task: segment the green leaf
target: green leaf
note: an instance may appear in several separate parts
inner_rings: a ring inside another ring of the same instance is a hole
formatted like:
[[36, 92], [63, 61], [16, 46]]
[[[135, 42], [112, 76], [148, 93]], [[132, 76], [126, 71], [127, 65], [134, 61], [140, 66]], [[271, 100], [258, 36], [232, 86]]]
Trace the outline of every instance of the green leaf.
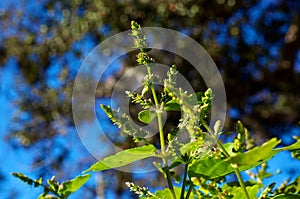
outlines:
[[232, 142], [228, 142], [224, 144], [223, 145], [223, 146], [227, 152], [230, 156], [236, 155], [236, 153], [234, 151], [234, 143]]
[[[230, 199], [238, 199], [245, 198], [245, 195], [241, 187], [233, 186], [228, 186], [227, 184], [223, 186], [222, 189], [224, 192], [225, 190], [227, 191], [233, 195], [233, 198]], [[263, 187], [261, 184], [257, 184], [250, 186], [246, 186], [246, 189], [248, 193], [250, 198], [257, 198], [257, 194], [259, 191], [259, 189]]]
[[75, 178], [74, 179], [63, 182], [59, 187], [58, 193], [64, 195], [64, 196], [68, 196], [72, 193], [76, 191], [84, 184], [88, 181], [91, 176], [90, 174], [85, 174], [87, 175], [78, 176]]
[[59, 199], [59, 198], [55, 196], [50, 194], [46, 194], [45, 196], [44, 192], [42, 195], [41, 193], [38, 197], [38, 199]]
[[[220, 159], [215, 159], [211, 157], [206, 157], [202, 159], [199, 159], [192, 163], [189, 169], [189, 174], [192, 176], [204, 176], [207, 178], [212, 179], [224, 176], [234, 172], [232, 164], [238, 164], [240, 171], [248, 170], [257, 166], [267, 161], [280, 151], [274, 149], [281, 141], [274, 138], [260, 146], [252, 149], [244, 153], [235, 154], [229, 158], [224, 160]], [[228, 147], [232, 147], [232, 144], [229, 144]]]
[[199, 140], [195, 142], [190, 142], [188, 143], [183, 145], [180, 149], [181, 154], [184, 155], [186, 154], [190, 155], [191, 153], [192, 152], [200, 148], [201, 147], [202, 147], [204, 140]]
[[152, 197], [154, 198], [167, 199], [173, 198], [172, 197], [172, 196], [171, 192], [169, 188], [165, 188], [167, 189], [157, 191], [155, 194], [156, 197]]
[[192, 177], [203, 177], [203, 176], [209, 179], [213, 179], [216, 178], [221, 177], [234, 172], [234, 170], [231, 165], [223, 160], [219, 159], [215, 159], [211, 157], [207, 157], [203, 159], [200, 159], [191, 164], [191, 165], [189, 168], [189, 175]]
[[158, 157], [155, 152], [156, 150], [155, 146], [151, 145], [144, 145], [146, 146], [137, 147], [121, 151], [114, 155], [110, 156], [107, 157], [94, 164], [88, 169], [83, 173], [91, 171], [95, 172], [99, 171], [106, 170], [113, 168], [115, 168], [127, 165], [139, 160], [150, 157]]
[[282, 194], [278, 195], [274, 197], [271, 198], [273, 199], [300, 199], [300, 195], [285, 194]]
[[267, 142], [260, 146], [254, 148], [244, 153], [240, 153], [229, 158], [225, 161], [231, 164], [236, 164], [239, 166], [243, 166], [249, 169], [259, 165], [265, 162], [271, 158], [279, 152], [279, 150], [274, 150], [274, 149], [281, 141], [276, 139], [275, 137]]
[[295, 143], [289, 146], [284, 147], [276, 149], [277, 150], [281, 150], [279, 151], [286, 150], [296, 150], [300, 149], [300, 139], [298, 139]]
[[150, 124], [153, 119], [157, 116], [156, 112], [151, 110], [142, 110], [142, 111], [138, 113], [138, 119], [142, 122], [147, 123], [145, 124]]
[[167, 102], [164, 107], [164, 110], [167, 111], [181, 111], [181, 107], [179, 103], [177, 101], [173, 100], [172, 100], [168, 102]]
[[[169, 199], [173, 198], [171, 192], [169, 188], [165, 188], [164, 190], [160, 190], [156, 192], [154, 197], [150, 197], [154, 199], [160, 198], [158, 199]], [[175, 185], [174, 190], [175, 194], [177, 198], [179, 198], [181, 193], [181, 189], [180, 187], [176, 187]], [[192, 193], [191, 192], [189, 199], [190, 199], [194, 198], [194, 194]], [[186, 193], [185, 194], [186, 196]]]

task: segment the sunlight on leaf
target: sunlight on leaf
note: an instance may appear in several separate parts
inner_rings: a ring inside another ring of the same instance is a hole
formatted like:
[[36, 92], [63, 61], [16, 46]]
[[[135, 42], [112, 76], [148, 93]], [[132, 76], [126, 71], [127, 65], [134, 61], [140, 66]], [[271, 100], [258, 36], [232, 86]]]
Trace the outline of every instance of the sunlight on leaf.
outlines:
[[107, 157], [94, 164], [88, 169], [83, 172], [83, 173], [91, 171], [95, 172], [123, 166], [125, 166], [132, 163], [145, 158], [152, 157], [158, 157], [158, 156], [155, 152], [157, 149], [152, 145], [144, 145], [146, 146], [137, 147], [121, 151], [114, 155], [110, 156]]
[[[225, 184], [222, 188], [222, 190], [226, 190], [227, 191], [233, 195], [233, 198], [230, 199], [239, 199], [244, 198], [244, 193], [241, 187], [233, 186], [233, 187], [226, 185]], [[252, 198], [257, 198], [257, 194], [259, 190], [259, 189], [263, 187], [261, 184], [257, 184], [250, 186], [246, 186], [247, 191], [251, 199]]]
[[164, 108], [165, 111], [181, 111], [181, 107], [179, 103], [174, 100], [170, 100], [172, 101], [167, 102]]
[[260, 146], [254, 148], [244, 153], [240, 153], [227, 159], [226, 162], [239, 165], [240, 166], [246, 166], [251, 168], [257, 166], [262, 163], [265, 162], [271, 158], [279, 152], [280, 151], [273, 150], [281, 141], [276, 138], [274, 138]]
[[142, 110], [142, 111], [138, 113], [138, 119], [142, 122], [147, 123], [145, 124], [150, 124], [152, 120], [156, 117], [156, 112], [152, 110]]
[[215, 159], [211, 157], [207, 157], [203, 159], [200, 159], [194, 162], [190, 167], [190, 176], [205, 176], [211, 179], [227, 175], [234, 172], [234, 170], [231, 164], [235, 164], [239, 165], [240, 171], [244, 171], [257, 166], [267, 161], [279, 152], [279, 150], [273, 150], [281, 141], [274, 138], [260, 146], [252, 149], [244, 153], [240, 153], [232, 156], [229, 158], [224, 160], [220, 159]]
[[91, 176], [90, 174], [85, 174], [87, 175], [78, 176], [75, 178], [71, 180], [66, 181], [61, 184], [58, 191], [59, 193], [66, 196], [66, 195], [70, 195], [72, 193], [76, 191], [89, 180]]

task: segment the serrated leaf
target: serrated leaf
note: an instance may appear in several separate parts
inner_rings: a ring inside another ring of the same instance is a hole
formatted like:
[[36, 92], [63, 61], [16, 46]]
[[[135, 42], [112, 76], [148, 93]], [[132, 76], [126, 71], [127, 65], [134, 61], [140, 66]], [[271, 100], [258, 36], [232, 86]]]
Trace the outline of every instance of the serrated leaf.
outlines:
[[200, 159], [191, 164], [191, 165], [189, 168], [189, 175], [192, 177], [201, 177], [203, 176], [209, 179], [213, 179], [216, 178], [221, 177], [234, 172], [234, 170], [231, 165], [223, 160], [219, 159], [215, 159], [211, 157], [207, 157], [204, 159]]
[[78, 176], [75, 178], [74, 179], [63, 182], [59, 187], [58, 193], [64, 195], [64, 196], [68, 196], [72, 193], [76, 191], [83, 185], [88, 181], [91, 176], [90, 174], [85, 174], [87, 175]]
[[168, 102], [167, 102], [164, 107], [164, 110], [167, 111], [181, 111], [181, 107], [179, 103], [177, 101], [173, 100], [172, 100]]
[[137, 147], [121, 151], [114, 155], [110, 156], [107, 157], [94, 164], [88, 169], [85, 172], [93, 171], [94, 172], [115, 168], [127, 165], [137, 161], [143, 159], [150, 157], [158, 157], [155, 152], [156, 150], [155, 146], [151, 145], [144, 145], [146, 146]]
[[271, 198], [273, 199], [300, 199], [300, 195], [285, 194], [282, 194], [278, 195], [274, 197]]
[[300, 139], [298, 139], [294, 144], [284, 147], [276, 149], [277, 150], [296, 150], [300, 149]]
[[[205, 176], [210, 179], [214, 179], [215, 178], [224, 176], [234, 172], [232, 164], [236, 164], [239, 166], [239, 170], [242, 171], [250, 169], [255, 167], [267, 161], [280, 151], [273, 149], [281, 142], [275, 138], [270, 140], [262, 145], [252, 149], [244, 153], [235, 154], [229, 158], [224, 160], [220, 159], [216, 159], [209, 157], [203, 158], [205, 159], [200, 159], [191, 164], [189, 168], [189, 174], [192, 176]], [[230, 147], [231, 144], [227, 146]]]
[[[233, 186], [233, 187], [226, 185], [225, 184], [222, 188], [223, 192], [225, 190], [231, 194], [232, 196], [233, 194], [233, 198], [230, 199], [238, 199], [245, 198], [245, 195], [241, 187]], [[248, 193], [250, 198], [257, 198], [257, 194], [259, 191], [259, 189], [263, 187], [261, 184], [257, 184], [250, 186], [246, 186], [246, 189]]]
[[150, 124], [153, 119], [157, 116], [156, 112], [151, 110], [142, 110], [142, 111], [138, 113], [138, 119], [142, 122], [147, 123], [145, 124]]
[[280, 151], [274, 149], [281, 141], [276, 139], [275, 137], [267, 142], [260, 146], [254, 148], [244, 153], [240, 153], [231, 157], [226, 160], [226, 162], [233, 164], [237, 164], [239, 166], [245, 166], [248, 168], [252, 168], [268, 160], [278, 153]]

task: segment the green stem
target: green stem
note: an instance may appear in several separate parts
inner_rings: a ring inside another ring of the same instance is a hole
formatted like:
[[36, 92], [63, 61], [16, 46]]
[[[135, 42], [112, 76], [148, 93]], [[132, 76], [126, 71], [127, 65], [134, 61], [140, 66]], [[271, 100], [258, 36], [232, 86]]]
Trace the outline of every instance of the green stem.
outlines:
[[161, 113], [160, 106], [158, 102], [155, 90], [153, 85], [151, 85], [151, 89], [154, 100], [156, 106], [156, 110], [158, 125], [159, 128], [160, 142], [162, 153], [163, 154], [165, 154], [165, 142], [163, 130], [162, 119]]
[[188, 169], [188, 165], [186, 162], [185, 167], [184, 174], [182, 187], [181, 192], [180, 199], [184, 199], [185, 188], [186, 186], [186, 181]]
[[[215, 135], [213, 131], [207, 124], [204, 120], [201, 120], [201, 124], [205, 127], [210, 135], [216, 143], [217, 145], [221, 150], [227, 159], [231, 157], [229, 153], [227, 152], [222, 143], [218, 139]], [[246, 198], [246, 199], [250, 199], [249, 195], [246, 189], [246, 187], [243, 180], [239, 170], [238, 165], [233, 165], [232, 163], [231, 167], [232, 166], [238, 179], [238, 181], [243, 191]]]
[[221, 142], [217, 139], [216, 141], [217, 145], [221, 150], [227, 159], [228, 158], [230, 157], [230, 155], [226, 150]]
[[235, 171], [237, 177], [240, 185], [241, 185], [241, 187], [247, 199], [250, 199], [249, 195], [247, 191], [243, 180], [238, 167], [237, 165], [233, 165], [233, 167]]
[[[163, 130], [161, 114], [160, 106], [158, 101], [155, 89], [153, 83], [151, 82], [149, 86], [151, 90], [154, 101], [156, 108], [157, 119], [158, 123], [160, 139], [160, 143], [162, 152], [163, 155], [165, 152], [165, 143]], [[149, 79], [151, 75], [151, 69], [149, 65], [146, 65], [148, 74]], [[165, 161], [164, 162], [165, 164]]]
[[[170, 190], [172, 194], [172, 198], [175, 199], [176, 199], [175, 190], [174, 192], [173, 184], [171, 179], [168, 165], [166, 160], [164, 156], [166, 152], [165, 149], [165, 141], [162, 122], [161, 107], [163, 106], [163, 102], [160, 107], [154, 86], [151, 81], [151, 83], [149, 86], [151, 90], [154, 101], [156, 108], [157, 119], [158, 123], [160, 140], [161, 149], [163, 156], [162, 161], [163, 159], [163, 163], [166, 169], [165, 171], [166, 171], [167, 182]], [[151, 74], [151, 70], [149, 65], [146, 65], [148, 73], [148, 77], [150, 78]]]
[[170, 175], [169, 169], [167, 166], [166, 171], [167, 181], [169, 186], [170, 192], [171, 190], [172, 198], [175, 199], [176, 199], [176, 197], [172, 181]]
[[194, 187], [194, 184], [191, 184], [189, 188], [186, 196], [185, 199], [189, 199], [191, 193]]
[[[238, 181], [247, 199], [250, 199], [249, 195], [246, 189], [246, 187], [242, 178], [241, 174], [239, 170], [238, 165], [231, 165], [234, 169], [236, 175], [238, 179]], [[230, 156], [224, 147], [222, 143], [218, 140], [216, 140], [216, 142], [218, 146], [222, 151], [224, 153], [226, 158], [229, 158]]]

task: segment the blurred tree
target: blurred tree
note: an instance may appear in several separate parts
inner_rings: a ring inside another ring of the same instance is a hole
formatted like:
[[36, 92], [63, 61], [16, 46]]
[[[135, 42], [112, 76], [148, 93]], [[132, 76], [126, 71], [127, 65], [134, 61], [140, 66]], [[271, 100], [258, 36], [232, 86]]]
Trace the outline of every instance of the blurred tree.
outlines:
[[[16, 76], [16, 88], [18, 95], [15, 101], [17, 108], [11, 130], [6, 138], [16, 147], [33, 147], [40, 152], [34, 159], [33, 165], [40, 169], [40, 175], [44, 175], [49, 170], [60, 173], [62, 178], [68, 172], [61, 172], [61, 166], [64, 161], [63, 156], [71, 150], [53, 139], [58, 137], [64, 139], [74, 133], [71, 105], [71, 99], [73, 82], [80, 64], [83, 59], [92, 48], [111, 35], [129, 29], [130, 20], [136, 20], [143, 26], [153, 26], [169, 28], [184, 32], [203, 45], [216, 63], [222, 74], [226, 89], [228, 102], [228, 116], [225, 128], [232, 129], [232, 125], [235, 120], [240, 119], [255, 133], [257, 142], [265, 137], [282, 134], [296, 128], [295, 124], [299, 121], [300, 105], [300, 29], [300, 2], [291, 0], [287, 1], [223, 0], [164, 0], [130, 0], [126, 1], [94, 0], [83, 1], [79, 0], [47, 0], [33, 1], [13, 1], [4, 9], [0, 9], [0, 25], [1, 29], [0, 46], [0, 68], [13, 60], [19, 72]], [[180, 72], [189, 79], [196, 90], [201, 90], [201, 84], [198, 80], [199, 75], [189, 67], [184, 67], [189, 64], [178, 58], [177, 62]], [[96, 97], [109, 97], [114, 84], [123, 73], [120, 71], [106, 81], [100, 82]], [[173, 64], [172, 56], [163, 53], [159, 55], [155, 54], [157, 60], [167, 64]], [[122, 64], [123, 68], [136, 64], [133, 58], [124, 58]], [[120, 174], [118, 191], [121, 195], [123, 187], [122, 183], [128, 179]], [[59, 147], [59, 155], [53, 152]]]

